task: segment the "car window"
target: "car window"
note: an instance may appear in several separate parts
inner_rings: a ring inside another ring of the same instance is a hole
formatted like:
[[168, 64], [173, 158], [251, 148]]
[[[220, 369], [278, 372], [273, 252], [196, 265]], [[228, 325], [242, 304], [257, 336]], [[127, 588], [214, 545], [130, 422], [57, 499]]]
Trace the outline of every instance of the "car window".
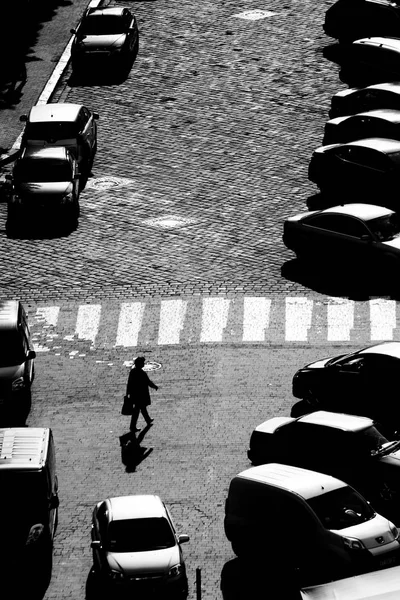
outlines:
[[163, 517], [159, 518], [143, 518], [113, 521], [109, 525], [107, 539], [107, 548], [112, 552], [142, 552], [151, 550], [162, 549], [174, 546], [176, 542], [171, 528], [167, 519]]
[[69, 161], [51, 160], [24, 159], [15, 165], [14, 178], [19, 182], [25, 183], [46, 182], [64, 182], [72, 180], [72, 173], [71, 164]]
[[322, 523], [327, 529], [334, 530], [339, 530], [366, 522], [375, 516], [375, 512], [359, 493], [350, 487], [346, 486], [309, 499], [307, 501]]
[[124, 20], [118, 15], [105, 15], [100, 13], [87, 16], [84, 20], [80, 29], [80, 34], [85, 35], [112, 35], [122, 33], [124, 32]]
[[393, 214], [368, 221], [368, 227], [372, 234], [380, 241], [389, 241], [393, 239], [400, 234], [400, 222], [397, 214]]
[[306, 222], [307, 225], [346, 235], [359, 238], [363, 235], [369, 233], [368, 229], [364, 223], [353, 217], [344, 215], [328, 214], [325, 213], [310, 217]]
[[368, 148], [349, 146], [339, 148], [334, 151], [334, 155], [341, 159], [354, 164], [373, 169], [384, 171], [390, 169], [390, 161], [386, 155], [381, 152]]
[[0, 368], [5, 367], [13, 366], [21, 364], [25, 361], [27, 348], [22, 333], [16, 330], [5, 330], [0, 332]]
[[49, 142], [67, 139], [75, 138], [78, 133], [77, 124], [69, 122], [53, 122], [49, 123], [45, 122], [40, 122], [38, 123], [27, 123], [25, 131], [25, 137], [29, 140], [44, 140]]

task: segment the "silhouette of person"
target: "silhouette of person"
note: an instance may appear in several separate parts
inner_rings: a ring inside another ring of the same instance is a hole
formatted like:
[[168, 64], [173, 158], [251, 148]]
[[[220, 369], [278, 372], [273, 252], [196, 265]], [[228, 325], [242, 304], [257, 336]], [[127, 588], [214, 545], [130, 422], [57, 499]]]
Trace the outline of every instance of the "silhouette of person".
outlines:
[[127, 385], [126, 395], [131, 399], [133, 406], [133, 413], [131, 418], [130, 429], [133, 432], [141, 430], [137, 428], [137, 422], [140, 411], [148, 427], [155, 421], [148, 414], [147, 408], [151, 403], [149, 388], [150, 387], [158, 391], [158, 386], [153, 383], [149, 378], [146, 372], [143, 371], [145, 361], [145, 357], [137, 357], [134, 362], [134, 368], [132, 368], [129, 374]]

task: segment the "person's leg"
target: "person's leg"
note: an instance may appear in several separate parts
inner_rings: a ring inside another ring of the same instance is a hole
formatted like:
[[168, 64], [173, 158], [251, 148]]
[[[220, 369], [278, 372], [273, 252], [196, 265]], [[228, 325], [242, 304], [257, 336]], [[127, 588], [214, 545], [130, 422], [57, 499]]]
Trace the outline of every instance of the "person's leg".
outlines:
[[137, 428], [137, 422], [140, 410], [140, 409], [136, 404], [133, 408], [133, 413], [131, 419], [130, 426], [130, 430], [134, 432]]
[[148, 425], [152, 423], [153, 421], [148, 413], [146, 405], [145, 407], [144, 405], [141, 409], [142, 414], [147, 424]]

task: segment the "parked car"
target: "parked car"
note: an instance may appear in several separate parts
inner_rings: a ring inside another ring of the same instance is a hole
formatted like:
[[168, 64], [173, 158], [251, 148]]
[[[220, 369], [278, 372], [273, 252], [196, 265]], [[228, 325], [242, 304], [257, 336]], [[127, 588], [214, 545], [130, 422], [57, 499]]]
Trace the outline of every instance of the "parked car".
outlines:
[[26, 313], [22, 303], [17, 300], [0, 301], [0, 426], [14, 425], [24, 421], [31, 405], [31, 387], [35, 376], [34, 361], [36, 355], [33, 346]]
[[369, 201], [376, 205], [379, 197], [379, 203], [389, 208], [399, 209], [400, 205], [398, 193], [400, 182], [400, 141], [381, 138], [366, 138], [343, 144], [333, 144], [319, 147], [314, 151], [309, 165], [308, 174], [309, 179], [318, 185], [321, 191], [331, 195], [340, 194], [340, 200], [353, 202], [355, 193], [364, 202]]
[[278, 462], [325, 473], [343, 480], [363, 494], [377, 511], [396, 524], [400, 524], [400, 441], [391, 442], [381, 433], [372, 419], [364, 417], [325, 411], [317, 411], [295, 419], [291, 417], [276, 417], [268, 420], [256, 427], [251, 435], [248, 456], [249, 460], [256, 465], [273, 462]]
[[369, 417], [380, 422], [387, 436], [393, 437], [400, 434], [400, 403], [397, 396], [400, 368], [400, 342], [391, 341], [372, 345], [357, 351], [324, 358], [308, 364], [297, 371], [293, 378], [292, 387], [293, 395], [302, 400], [292, 406], [291, 417], [297, 417], [320, 409], [336, 412], [344, 412]]
[[92, 543], [94, 571], [101, 580], [103, 589], [142, 597], [152, 593], [162, 598], [187, 598], [188, 586], [185, 565], [180, 545], [190, 540], [187, 535], [178, 535], [168, 509], [159, 497], [154, 495], [132, 495], [107, 499], [97, 504], [93, 513], [91, 538]]
[[96, 60], [99, 67], [110, 66], [125, 66], [137, 56], [139, 45], [139, 33], [136, 18], [127, 7], [114, 7], [104, 8], [89, 8], [76, 29], [71, 29], [71, 33], [75, 34], [71, 49], [72, 66], [74, 71], [86, 69], [89, 65], [93, 67]]
[[367, 111], [379, 109], [389, 109], [400, 110], [400, 82], [395, 81], [391, 82], [385, 82], [376, 84], [362, 88], [349, 88], [342, 90], [331, 97], [331, 107], [329, 113], [329, 118], [332, 119], [337, 117], [351, 115]]
[[3, 516], [2, 529], [2, 543], [0, 549], [3, 585], [9, 588], [4, 580], [8, 576], [14, 589], [15, 582], [22, 578], [32, 582], [42, 578], [46, 580], [51, 573], [53, 541], [57, 526], [59, 501], [58, 496], [58, 485], [54, 441], [50, 428], [23, 427], [0, 429], [0, 489], [2, 490], [0, 504]]
[[400, 81], [400, 38], [380, 37], [367, 37], [359, 39], [353, 41], [342, 55], [340, 62], [341, 67], [339, 75], [341, 80], [351, 87], [358, 86], [363, 87], [368, 85], [390, 81]]
[[325, 145], [350, 142], [356, 140], [375, 137], [392, 139], [400, 141], [400, 110], [386, 109], [377, 109], [353, 115], [337, 117], [328, 121], [325, 125], [323, 143]]
[[400, 556], [399, 532], [394, 524], [375, 512], [363, 496], [350, 486], [338, 479], [325, 474], [289, 465], [272, 463], [250, 468], [240, 473], [231, 480], [225, 506], [224, 529], [235, 553], [241, 557], [265, 555], [266, 568], [272, 571], [284, 562], [290, 578], [290, 571], [297, 573], [300, 583], [312, 584], [397, 564]]
[[295, 253], [298, 259], [324, 265], [331, 264], [339, 265], [343, 271], [350, 270], [355, 276], [354, 264], [361, 273], [367, 273], [370, 278], [385, 278], [392, 286], [398, 283], [393, 277], [400, 265], [400, 227], [398, 214], [383, 207], [366, 204], [346, 204], [325, 209], [306, 212], [287, 218], [284, 223], [283, 243]]
[[377, 35], [393, 37], [400, 35], [400, 6], [388, 0], [339, 0], [326, 11], [323, 29], [328, 36], [339, 39], [341, 41], [350, 41], [359, 38], [373, 36]]
[[28, 114], [21, 115], [20, 120], [25, 123], [21, 144], [21, 150], [27, 147], [37, 149], [44, 147], [64, 146], [75, 156], [78, 161], [81, 176], [85, 177], [90, 172], [97, 149], [97, 126], [96, 121], [99, 117], [98, 113], [92, 112], [83, 105], [67, 103], [52, 103], [33, 106]]
[[80, 176], [77, 159], [66, 147], [49, 147], [39, 149], [27, 148], [22, 152], [21, 156], [15, 163], [10, 181], [12, 186], [8, 201], [8, 208], [6, 229], [9, 235], [14, 235], [21, 227], [37, 217], [48, 219], [52, 222], [55, 220], [72, 226], [76, 225], [80, 213], [79, 204]]

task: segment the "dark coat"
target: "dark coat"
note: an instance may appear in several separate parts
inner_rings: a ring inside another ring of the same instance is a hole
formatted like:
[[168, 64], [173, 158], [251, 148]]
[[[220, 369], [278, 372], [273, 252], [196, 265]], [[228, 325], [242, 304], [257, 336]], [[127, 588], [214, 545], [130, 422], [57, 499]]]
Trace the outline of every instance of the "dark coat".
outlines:
[[127, 395], [129, 395], [134, 405], [139, 406], [147, 406], [151, 404], [151, 401], [149, 391], [149, 387], [157, 390], [157, 387], [149, 378], [146, 372], [145, 373], [142, 369], [132, 368], [129, 374], [127, 386]]

